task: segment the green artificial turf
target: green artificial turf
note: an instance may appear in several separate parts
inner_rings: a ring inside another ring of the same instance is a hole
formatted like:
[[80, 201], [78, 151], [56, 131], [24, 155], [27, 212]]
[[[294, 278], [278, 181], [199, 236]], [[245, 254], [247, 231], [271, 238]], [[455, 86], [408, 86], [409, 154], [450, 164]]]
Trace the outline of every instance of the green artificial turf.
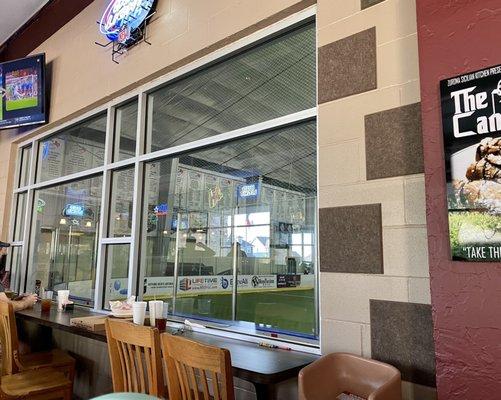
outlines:
[[[281, 289], [281, 290], [241, 293], [237, 295], [237, 320], [267, 325], [269, 329], [276, 329], [296, 332], [311, 335], [315, 335], [315, 301], [313, 289]], [[191, 315], [210, 319], [231, 320], [232, 306], [232, 297], [230, 292], [223, 294], [204, 294], [178, 297], [176, 301], [176, 314]], [[169, 301], [172, 299], [167, 297], [163, 300]], [[156, 299], [161, 300], [157, 295]]]
[[10, 111], [28, 108], [35, 107], [38, 105], [38, 98], [36, 97], [33, 97], [24, 99], [16, 100], [10, 100], [6, 101], [6, 111]]

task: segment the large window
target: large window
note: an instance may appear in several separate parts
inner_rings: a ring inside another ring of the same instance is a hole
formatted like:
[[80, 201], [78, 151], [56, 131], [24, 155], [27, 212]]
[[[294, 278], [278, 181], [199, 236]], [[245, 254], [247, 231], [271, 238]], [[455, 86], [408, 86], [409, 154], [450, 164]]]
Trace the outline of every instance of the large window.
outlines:
[[43, 287], [53, 290], [69, 289], [74, 299], [82, 303], [92, 305], [93, 301], [98, 238], [98, 230], [101, 205], [102, 177], [95, 177], [35, 191], [35, 202], [44, 205], [35, 209], [32, 225], [33, 234], [32, 245], [32, 257], [29, 269], [27, 286], [33, 288], [38, 279]]
[[284, 31], [274, 26], [268, 38], [259, 32], [254, 43], [245, 42], [240, 51], [229, 50], [227, 55], [185, 75], [166, 78], [163, 85], [153, 88], [146, 86], [96, 111], [95, 115], [74, 122], [63, 129], [48, 132], [47, 136], [23, 143], [19, 150], [19, 177], [13, 203], [14, 210], [11, 238], [16, 244], [10, 262], [16, 286], [22, 291], [32, 290], [36, 283], [53, 290], [68, 289], [75, 302], [101, 309], [109, 309], [109, 302], [133, 296], [143, 300], [162, 299], [168, 303], [172, 318], [200, 320], [209, 326], [266, 336], [277, 336], [315, 344], [318, 333], [317, 269], [316, 64], [315, 26], [313, 22], [297, 21], [294, 27]]
[[316, 101], [316, 57], [315, 30], [312, 24], [292, 31], [233, 57], [152, 93], [148, 99], [148, 106], [151, 111], [148, 123], [148, 149], [152, 151], [174, 146], [237, 129], [313, 107]]
[[40, 142], [39, 148], [37, 181], [45, 181], [80, 172], [103, 165], [104, 161], [104, 150], [106, 134], [106, 115], [103, 114], [78, 124]]
[[[177, 289], [174, 305], [176, 314], [224, 320], [250, 321], [259, 329], [295, 331], [307, 334], [315, 333], [315, 306], [314, 281], [316, 198], [316, 122], [306, 122], [284, 128], [147, 164], [145, 180], [146, 184], [143, 228], [146, 244], [143, 265], [146, 285], [145, 296], [151, 298], [160, 295], [153, 290], [161, 282], [171, 290], [163, 292], [163, 298], [172, 298], [172, 290]], [[232, 304], [234, 279], [238, 280], [236, 306]]]

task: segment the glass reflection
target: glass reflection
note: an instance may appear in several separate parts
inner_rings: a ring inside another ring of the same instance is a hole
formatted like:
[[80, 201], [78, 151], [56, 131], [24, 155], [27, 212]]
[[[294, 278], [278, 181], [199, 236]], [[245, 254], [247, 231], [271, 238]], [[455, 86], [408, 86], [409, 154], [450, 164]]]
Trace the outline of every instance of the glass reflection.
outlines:
[[[144, 273], [144, 294], [147, 299], [156, 298], [172, 299], [175, 288], [175, 314], [212, 320], [245, 321], [255, 324], [256, 329], [279, 331], [284, 330], [315, 336], [315, 285], [314, 266], [316, 255], [315, 243], [316, 195], [316, 122], [309, 122], [283, 129], [147, 164], [145, 170], [145, 206], [143, 210], [143, 230], [145, 238], [142, 266]], [[237, 279], [237, 301], [235, 310], [231, 302], [235, 275]]]
[[33, 291], [37, 279], [44, 288], [52, 290], [69, 289], [73, 299], [80, 303], [93, 306], [95, 273], [97, 254], [99, 220], [101, 204], [102, 177], [91, 178], [35, 191], [35, 204], [44, 204], [35, 210], [33, 224], [34, 235], [31, 249], [33, 259], [29, 266], [27, 288]]
[[38, 159], [37, 182], [45, 181], [80, 172], [103, 165], [104, 161], [104, 150], [106, 134], [106, 114], [100, 114], [100, 115], [66, 129], [55, 135], [41, 141], [39, 146], [38, 155]]
[[128, 281], [129, 263], [130, 245], [126, 244], [121, 244], [119, 245], [108, 245], [106, 249], [106, 281], [105, 288], [104, 309], [110, 309], [109, 302], [116, 300], [124, 300], [128, 298]]

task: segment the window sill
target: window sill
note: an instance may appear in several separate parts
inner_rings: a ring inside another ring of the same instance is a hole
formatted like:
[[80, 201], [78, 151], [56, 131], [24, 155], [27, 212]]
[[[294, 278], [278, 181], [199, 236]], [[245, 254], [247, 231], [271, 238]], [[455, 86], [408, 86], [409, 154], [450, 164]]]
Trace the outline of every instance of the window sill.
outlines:
[[[202, 333], [254, 343], [262, 343], [271, 347], [276, 346], [280, 348], [286, 348], [291, 350], [314, 354], [321, 354], [319, 340], [303, 336], [280, 333], [276, 334], [256, 329], [254, 324], [243, 322], [227, 323], [204, 320], [195, 317], [185, 318], [178, 316], [170, 316], [168, 320], [169, 325], [178, 329], [184, 329]], [[191, 325], [186, 324], [187, 320]], [[301, 341], [297, 340], [300, 336]]]

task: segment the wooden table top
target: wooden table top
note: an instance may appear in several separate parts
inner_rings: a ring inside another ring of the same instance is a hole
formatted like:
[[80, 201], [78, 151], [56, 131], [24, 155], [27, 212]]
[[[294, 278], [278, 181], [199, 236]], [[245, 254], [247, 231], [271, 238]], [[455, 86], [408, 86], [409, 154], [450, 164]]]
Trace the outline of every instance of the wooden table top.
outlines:
[[[189, 339], [215, 346], [228, 349], [231, 355], [234, 376], [258, 384], [267, 385], [277, 383], [297, 376], [300, 369], [316, 360], [318, 356], [304, 352], [273, 349], [258, 346], [258, 344], [199, 332], [185, 331], [181, 335]], [[39, 305], [34, 308], [16, 312], [17, 318], [82, 336], [96, 340], [106, 342], [105, 332], [91, 332], [81, 328], [70, 325], [70, 319], [75, 317], [98, 316], [103, 314], [95, 313], [84, 307], [75, 307], [75, 310], [68, 312], [58, 312], [53, 305], [50, 314], [42, 314]]]

